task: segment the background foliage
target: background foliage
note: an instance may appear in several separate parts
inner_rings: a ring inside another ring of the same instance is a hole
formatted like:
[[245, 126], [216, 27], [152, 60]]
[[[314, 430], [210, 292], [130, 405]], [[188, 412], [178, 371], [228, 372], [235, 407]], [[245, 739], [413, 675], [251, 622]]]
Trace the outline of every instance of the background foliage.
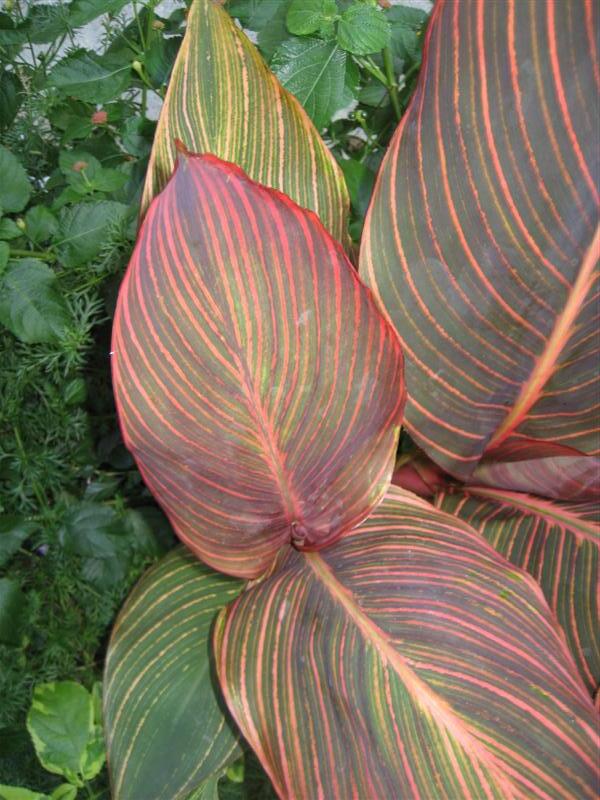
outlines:
[[[25, 723], [35, 686], [54, 681], [75, 681], [90, 689], [100, 679], [107, 634], [119, 606], [144, 568], [174, 544], [169, 526], [149, 495], [122, 444], [116, 422], [110, 384], [109, 332], [116, 292], [135, 237], [140, 193], [159, 107], [185, 26], [185, 3], [171, 3], [168, 14], [156, 1], [91, 0], [49, 3], [6, 0], [0, 16], [0, 478], [0, 783], [58, 792], [62, 778], [41, 768]], [[231, 0], [227, 8], [248, 32], [283, 85], [299, 98], [342, 167], [352, 200], [351, 236], [358, 241], [376, 171], [391, 135], [408, 102], [419, 69], [426, 12], [399, 4], [385, 10], [374, 2], [321, 0]], [[246, 754], [246, 770], [239, 764], [218, 787], [221, 798], [268, 798], [273, 794], [254, 758]], [[106, 796], [106, 773], [91, 770], [83, 777], [89, 794]], [[79, 32], [94, 20], [101, 37], [94, 47], [82, 47]], [[64, 696], [83, 697], [73, 688], [62, 690]]]

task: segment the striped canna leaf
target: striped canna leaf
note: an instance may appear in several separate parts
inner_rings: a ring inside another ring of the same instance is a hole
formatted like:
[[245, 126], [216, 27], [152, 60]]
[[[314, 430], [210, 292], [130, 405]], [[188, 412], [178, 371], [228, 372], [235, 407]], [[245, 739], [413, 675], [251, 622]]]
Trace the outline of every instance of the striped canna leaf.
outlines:
[[492, 546], [514, 564], [527, 570], [539, 583], [566, 636], [566, 640], [582, 677], [591, 692], [595, 694], [600, 684], [600, 630], [598, 624], [600, 605], [599, 549], [600, 545], [600, 509], [597, 502], [555, 502], [512, 491], [469, 486], [462, 490], [455, 488], [439, 493], [435, 501], [436, 505], [466, 521], [483, 535]]
[[440, 798], [528, 798], [595, 798], [598, 777], [596, 715], [539, 588], [528, 574], [509, 565], [469, 525], [394, 487], [368, 520], [331, 547], [318, 553], [291, 553], [276, 573], [248, 590], [220, 613], [215, 630], [216, 665], [225, 698], [245, 737], [257, 753], [282, 799], [357, 798], [361, 800]]
[[244, 584], [239, 580], [213, 572], [182, 547], [178, 547], [144, 575], [129, 597], [115, 624], [106, 658], [104, 682], [104, 722], [113, 798], [117, 800], [139, 800], [143, 798], [182, 799], [214, 775], [219, 773], [241, 754], [238, 737], [219, 696], [212, 670], [209, 634], [217, 612], [237, 596]]
[[142, 199], [142, 214], [146, 211], [152, 199], [165, 186], [173, 171], [176, 159], [175, 141], [179, 139], [193, 152], [207, 152], [237, 164], [254, 180], [284, 192], [300, 205], [315, 211], [335, 239], [346, 243], [349, 200], [342, 173], [304, 110], [296, 99], [281, 86], [265, 64], [254, 46], [216, 0], [193, 0], [187, 20], [187, 31], [175, 63], [156, 132]]
[[[391, 476], [404, 400], [401, 351], [396, 337], [342, 251], [313, 213], [303, 210], [282, 194], [254, 183], [238, 168], [211, 156], [182, 155], [174, 176], [147, 214], [120, 294], [113, 330], [113, 383], [123, 435], [147, 484], [165, 510], [180, 538], [205, 562], [226, 573], [251, 578], [265, 572], [282, 544], [317, 549], [330, 543], [364, 519], [385, 493]], [[364, 466], [357, 476], [356, 462]]]
[[549, 443], [540, 443], [527, 439], [521, 439], [503, 445], [496, 449], [479, 463], [470, 481], [475, 484], [524, 492], [561, 500], [600, 500], [600, 458], [592, 456], [585, 456], [570, 448]]
[[407, 361], [407, 426], [418, 444], [443, 468], [464, 481], [471, 475], [481, 458], [501, 445], [527, 438], [568, 446], [588, 455], [598, 453], [598, 365], [597, 309], [599, 236], [597, 223], [600, 152], [592, 101], [600, 85], [597, 39], [599, 6], [593, 2], [490, 2], [438, 0], [433, 13], [422, 73], [410, 110], [402, 120], [383, 163], [366, 222], [360, 260], [361, 275], [373, 289], [399, 333]]

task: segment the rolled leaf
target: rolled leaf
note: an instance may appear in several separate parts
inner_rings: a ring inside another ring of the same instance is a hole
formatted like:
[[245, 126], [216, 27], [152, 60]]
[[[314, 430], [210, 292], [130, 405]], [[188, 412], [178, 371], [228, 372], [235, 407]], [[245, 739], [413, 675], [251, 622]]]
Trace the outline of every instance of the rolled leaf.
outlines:
[[341, 171], [299, 102], [279, 84], [254, 46], [218, 2], [211, 0], [194, 0], [189, 11], [186, 34], [175, 63], [154, 140], [142, 201], [142, 213], [146, 211], [151, 200], [166, 184], [173, 171], [176, 159], [175, 140], [179, 139], [193, 152], [207, 152], [237, 164], [254, 180], [284, 192], [300, 205], [316, 212], [327, 229], [339, 241], [346, 242], [349, 199]]
[[466, 521], [483, 535], [492, 546], [514, 564], [527, 570], [539, 583], [563, 630], [581, 676], [593, 694], [600, 684], [600, 629], [599, 625], [600, 595], [599, 553], [600, 543], [600, 509], [597, 503], [589, 502], [568, 503], [551, 501], [520, 493], [482, 487], [468, 487], [464, 490], [453, 488], [436, 496], [436, 505]]
[[330, 543], [364, 519], [385, 493], [392, 471], [404, 399], [401, 354], [397, 338], [345, 256], [315, 216], [280, 193], [253, 183], [241, 170], [214, 157], [182, 155], [174, 176], [147, 214], [120, 294], [113, 331], [113, 383], [124, 438], [152, 492], [168, 514], [177, 534], [203, 560], [218, 570], [243, 577], [256, 577], [267, 569], [282, 544], [316, 549]]
[[241, 754], [238, 737], [224, 706], [213, 673], [209, 634], [217, 612], [237, 596], [243, 585], [241, 581], [213, 572], [180, 546], [146, 573], [133, 590], [115, 624], [107, 654], [104, 681], [104, 722], [113, 796], [116, 800], [139, 800], [143, 798], [183, 799], [210, 777], [219, 773]]
[[471, 527], [395, 486], [367, 521], [331, 547], [318, 553], [293, 553], [276, 574], [247, 591], [220, 614], [215, 631], [217, 669], [226, 700], [243, 733], [255, 751], [282, 798], [362, 798], [453, 798], [595, 798], [598, 775], [594, 710], [537, 584], [524, 572], [508, 565]]
[[600, 459], [593, 456], [585, 456], [574, 449], [558, 445], [539, 443], [529, 439], [522, 439], [508, 443], [494, 450], [479, 463], [470, 481], [473, 484], [513, 490], [561, 500], [600, 500]]
[[435, 7], [428, 32], [428, 45], [418, 89], [384, 160], [367, 218], [360, 259], [361, 275], [374, 290], [401, 337], [407, 362], [407, 424], [413, 438], [440, 466], [463, 480], [470, 476], [483, 455], [506, 442], [527, 438], [573, 447], [587, 455], [598, 453], [598, 363], [597, 310], [599, 233], [597, 228], [600, 150], [590, 99], [597, 96], [599, 73], [597, 55], [598, 5], [592, 2], [447, 2], [440, 0]]

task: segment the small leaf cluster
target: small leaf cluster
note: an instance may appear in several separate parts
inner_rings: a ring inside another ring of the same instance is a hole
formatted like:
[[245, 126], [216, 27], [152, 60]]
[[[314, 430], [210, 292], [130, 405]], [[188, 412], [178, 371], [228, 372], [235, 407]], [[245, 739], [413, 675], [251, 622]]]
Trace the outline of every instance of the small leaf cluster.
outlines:
[[351, 232], [353, 239], [358, 242], [376, 173], [390, 138], [411, 97], [420, 65], [424, 33], [429, 12], [412, 6], [381, 4], [371, 0], [231, 0], [226, 8], [249, 32], [282, 85], [297, 97], [331, 148], [343, 171], [350, 194], [353, 214]]

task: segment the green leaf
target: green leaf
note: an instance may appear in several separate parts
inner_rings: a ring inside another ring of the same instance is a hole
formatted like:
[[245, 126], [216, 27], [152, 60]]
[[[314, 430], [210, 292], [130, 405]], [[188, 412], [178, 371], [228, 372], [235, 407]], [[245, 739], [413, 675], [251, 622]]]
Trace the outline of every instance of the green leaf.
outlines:
[[293, 0], [288, 8], [286, 19], [287, 28], [292, 34], [301, 35], [311, 34], [317, 32], [325, 25], [332, 22], [338, 13], [337, 6], [335, 0]]
[[56, 217], [48, 207], [41, 205], [30, 207], [25, 215], [25, 232], [27, 236], [34, 244], [38, 245], [43, 244], [50, 240], [59, 231], [59, 223]]
[[68, 20], [71, 27], [76, 28], [87, 24], [101, 15], [108, 14], [116, 14], [127, 4], [127, 0], [74, 0], [69, 7]]
[[129, 86], [132, 80], [130, 64], [107, 56], [99, 56], [90, 51], [78, 50], [68, 56], [57, 64], [50, 73], [47, 85], [55, 87], [63, 94], [85, 101], [98, 104], [108, 102], [124, 92]]
[[36, 529], [36, 525], [20, 516], [12, 514], [0, 516], [0, 567], [4, 566], [9, 560], [18, 550], [23, 543]]
[[68, 32], [67, 16], [65, 7], [61, 5], [52, 5], [44, 3], [30, 4], [27, 17], [19, 28], [25, 32], [29, 40], [36, 44], [43, 44], [52, 42], [63, 34]]
[[18, 582], [15, 580], [7, 578], [0, 578], [0, 642], [7, 644], [18, 644], [20, 640], [22, 630], [24, 614], [26, 607], [26, 598]]
[[21, 259], [10, 263], [0, 282], [0, 321], [16, 336], [23, 341], [29, 343], [50, 342], [60, 338], [70, 321], [70, 315], [63, 297], [58, 291], [55, 273], [44, 263], [37, 259]]
[[22, 103], [22, 93], [23, 87], [19, 78], [14, 72], [5, 70], [0, 75], [0, 131], [6, 131], [13, 121]]
[[69, 783], [64, 783], [59, 786], [53, 791], [51, 796], [51, 800], [74, 800], [77, 796], [77, 787]]
[[50, 796], [24, 788], [4, 785], [0, 785], [0, 800], [50, 800]]
[[0, 281], [4, 272], [8, 262], [10, 254], [10, 248], [8, 244], [4, 241], [0, 241]]
[[61, 259], [66, 266], [70, 267], [79, 265], [91, 261], [98, 256], [107, 239], [108, 233], [112, 227], [123, 222], [127, 215], [129, 210], [127, 206], [119, 202], [107, 200], [85, 203], [78, 203], [62, 211], [60, 218], [61, 231], [63, 238], [59, 245], [59, 251]]
[[95, 192], [113, 192], [122, 187], [127, 179], [125, 174], [115, 169], [103, 167], [99, 160], [89, 153], [82, 151], [61, 151], [59, 158], [59, 165], [69, 184], [79, 195], [86, 195]]
[[421, 55], [422, 31], [427, 20], [427, 13], [419, 9], [403, 6], [394, 6], [387, 11], [387, 17], [391, 26], [391, 39], [390, 44], [393, 56], [402, 61], [404, 67], [411, 62], [419, 62]]
[[144, 575], [128, 599], [116, 623], [108, 650], [105, 669], [104, 712], [114, 800], [138, 800], [143, 797], [170, 798], [183, 797], [211, 777], [220, 775], [225, 767], [240, 754], [237, 735], [230, 725], [214, 680], [210, 642], [212, 623], [219, 610], [239, 594], [244, 583], [215, 572], [198, 561], [185, 549], [180, 546]]
[[98, 774], [104, 762], [104, 756], [97, 753], [102, 743], [101, 731], [94, 721], [92, 695], [80, 684], [70, 681], [36, 685], [34, 690], [32, 702], [27, 718], [27, 727], [33, 741], [38, 758], [47, 771], [62, 775], [77, 786], [81, 786], [84, 780], [90, 780]]
[[345, 96], [346, 54], [335, 42], [326, 42], [320, 39], [307, 37], [289, 39], [280, 46], [273, 57], [271, 67], [284, 88], [294, 94], [312, 119], [318, 129], [322, 129], [328, 123], [335, 112], [345, 105]]
[[16, 157], [4, 146], [0, 145], [0, 202], [5, 212], [17, 212], [22, 210], [26, 205], [31, 193], [31, 188], [26, 171]]
[[0, 220], [0, 240], [6, 241], [16, 239], [23, 235], [23, 231], [19, 227], [14, 220], [7, 217], [5, 217]]
[[353, 4], [344, 12], [338, 25], [337, 34], [337, 41], [343, 49], [356, 55], [365, 55], [378, 52], [387, 46], [390, 40], [390, 25], [381, 7], [362, 4]]
[[157, 32], [150, 42], [148, 43], [144, 52], [144, 64], [151, 82], [156, 87], [161, 87], [167, 82], [173, 66], [175, 58], [182, 41], [182, 37], [164, 37], [161, 32]]
[[63, 519], [63, 523], [58, 533], [60, 543], [66, 551], [83, 557], [83, 574], [88, 581], [100, 589], [109, 589], [119, 584], [126, 577], [131, 555], [131, 544], [125, 534], [124, 523], [115, 510], [107, 506], [94, 503], [79, 503], [71, 506]]

